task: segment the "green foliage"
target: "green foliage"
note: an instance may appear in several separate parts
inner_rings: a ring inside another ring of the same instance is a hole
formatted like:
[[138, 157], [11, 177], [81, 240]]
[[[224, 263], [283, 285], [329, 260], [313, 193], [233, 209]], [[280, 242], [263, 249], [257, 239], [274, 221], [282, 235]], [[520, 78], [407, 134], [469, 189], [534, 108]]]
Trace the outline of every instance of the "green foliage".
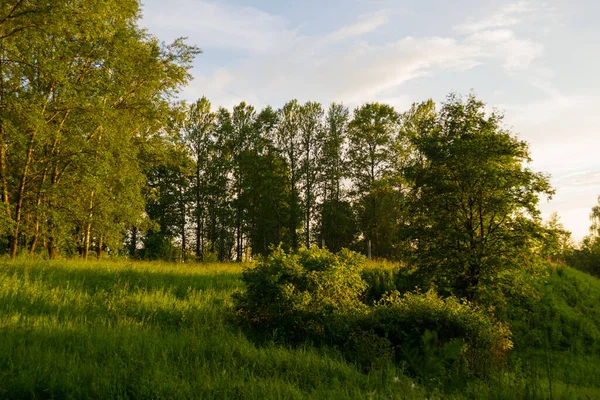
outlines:
[[394, 265], [389, 267], [378, 264], [363, 270], [362, 275], [363, 279], [367, 282], [367, 289], [364, 302], [368, 305], [372, 305], [381, 300], [384, 296], [395, 292], [404, 293], [417, 290], [423, 283], [414, 269], [406, 266], [400, 266]]
[[355, 253], [343, 251], [336, 255], [324, 249], [301, 249], [296, 253], [287, 254], [279, 247], [270, 255], [262, 260], [253, 268], [244, 271], [243, 280], [246, 285], [246, 292], [234, 296], [238, 320], [243, 324], [248, 325], [266, 334], [276, 331], [279, 336], [292, 343], [298, 343], [308, 339], [317, 342], [335, 342], [348, 333], [348, 326], [356, 315], [364, 312], [365, 306], [361, 301], [366, 285], [360, 274], [363, 257]]
[[[408, 116], [407, 131], [416, 152], [404, 170], [411, 191], [406, 204], [409, 210], [410, 220], [403, 230], [403, 236], [409, 241], [410, 263], [419, 269], [425, 279], [430, 279], [454, 294], [474, 300], [479, 299], [481, 289], [490, 290], [503, 271], [521, 269], [531, 264], [531, 249], [535, 241], [541, 234], [538, 205], [541, 196], [553, 194], [547, 176], [532, 171], [527, 165], [530, 160], [527, 145], [504, 128], [501, 115], [496, 112], [486, 113], [484, 104], [471, 95], [465, 99], [451, 94], [437, 114], [430, 103], [415, 105]], [[504, 294], [498, 290], [496, 294], [500, 299]]]
[[179, 39], [170, 44], [163, 44], [136, 24], [140, 15], [140, 2], [135, 0], [78, 2], [64, 1], [40, 2], [24, 0], [3, 2], [0, 8], [0, 37], [3, 57], [0, 75], [0, 189], [3, 204], [7, 205], [12, 229], [8, 236], [11, 256], [15, 257], [20, 248], [33, 255], [44, 244], [50, 258], [57, 257], [61, 247], [77, 248], [85, 259], [92, 244], [101, 251], [105, 245], [118, 249], [125, 229], [138, 221], [145, 210], [140, 190], [144, 182], [143, 154], [157, 136], [162, 136], [176, 112], [171, 101], [178, 89], [188, 81], [192, 61], [198, 50]]
[[515, 335], [515, 345], [523, 348], [531, 348], [543, 349], [548, 346], [553, 350], [565, 350], [574, 351], [580, 354], [587, 353], [600, 354], [600, 312], [597, 305], [600, 300], [600, 281], [583, 273], [564, 266], [546, 265], [549, 270], [549, 274], [535, 282], [541, 295], [536, 298], [528, 297], [512, 300], [507, 317], [513, 327]]
[[333, 200], [326, 201], [321, 205], [320, 216], [319, 236], [324, 242], [326, 247], [334, 253], [338, 252], [343, 248], [349, 248], [355, 241], [358, 235], [358, 228], [354, 211], [351, 204], [347, 201], [331, 199]]
[[574, 247], [570, 232], [566, 230], [561, 222], [557, 213], [553, 213], [548, 220], [543, 225], [543, 230], [539, 252], [541, 256], [552, 261], [563, 262], [572, 252]]
[[150, 260], [175, 261], [179, 253], [179, 249], [174, 246], [170, 239], [160, 232], [155, 232], [149, 231], [144, 239], [144, 245], [143, 258]]
[[[476, 306], [452, 297], [443, 299], [432, 292], [400, 294], [396, 291], [385, 295], [371, 307], [365, 304], [366, 283], [361, 276], [364, 258], [347, 250], [335, 255], [325, 249], [301, 249], [297, 254], [287, 254], [279, 248], [242, 275], [247, 291], [234, 296], [238, 324], [253, 328], [255, 333], [294, 344], [309, 340], [314, 343], [341, 346], [347, 358], [366, 369], [377, 368], [391, 361], [406, 362], [413, 373], [423, 379], [434, 376], [439, 378], [448, 369], [460, 369], [476, 374], [488, 373], [501, 364], [512, 345], [508, 326], [497, 322]], [[390, 289], [395, 288], [394, 271], [390, 271], [380, 282]], [[371, 277], [379, 275], [370, 272]]]
[[[459, 301], [456, 297], [441, 298], [432, 291], [425, 293], [408, 293], [401, 295], [398, 291], [385, 296], [376, 305], [369, 317], [369, 326], [381, 336], [387, 337], [396, 350], [396, 359], [406, 361], [413, 372], [424, 378], [434, 375], [439, 377], [446, 368], [463, 368], [473, 374], [488, 373], [499, 367], [512, 347], [511, 332], [507, 324], [496, 321], [482, 309], [465, 301]], [[457, 361], [461, 365], [453, 365]]]
[[588, 236], [582, 242], [579, 249], [576, 249], [567, 255], [566, 260], [568, 265], [597, 277], [600, 277], [600, 237]]
[[590, 216], [591, 223], [590, 230], [591, 234], [583, 239], [578, 249], [571, 249], [565, 254], [568, 265], [600, 278], [600, 196], [598, 199], [598, 204], [593, 207]]

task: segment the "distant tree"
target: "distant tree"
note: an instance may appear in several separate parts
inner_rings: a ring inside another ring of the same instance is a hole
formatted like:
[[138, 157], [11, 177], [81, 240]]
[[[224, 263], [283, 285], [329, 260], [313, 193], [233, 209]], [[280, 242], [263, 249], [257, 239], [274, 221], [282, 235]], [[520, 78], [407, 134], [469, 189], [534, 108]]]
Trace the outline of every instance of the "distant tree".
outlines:
[[540, 255], [553, 261], [558, 261], [563, 262], [573, 249], [573, 243], [571, 237], [571, 232], [567, 231], [564, 226], [560, 221], [559, 215], [555, 212], [551, 214], [549, 219], [543, 223], [543, 229], [540, 250]]
[[318, 162], [322, 148], [322, 144], [319, 139], [322, 135], [323, 127], [323, 119], [324, 113], [320, 103], [312, 102], [308, 102], [300, 108], [300, 119], [301, 141], [302, 153], [301, 158], [302, 162], [301, 166], [303, 179], [303, 207], [305, 212], [304, 219], [305, 246], [309, 249], [311, 241], [311, 223], [314, 218], [313, 213], [316, 207], [319, 174], [318, 169]]
[[379, 182], [388, 178], [392, 161], [392, 146], [397, 136], [399, 117], [395, 110], [390, 106], [377, 103], [370, 103], [357, 108], [354, 112], [354, 119], [349, 123], [348, 164], [348, 170], [352, 180], [355, 198], [356, 202], [362, 204], [359, 209], [362, 233], [365, 241], [373, 241], [373, 254], [378, 257], [387, 256], [383, 252], [383, 237], [387, 234], [384, 230], [378, 204], [379, 196], [373, 194], [373, 190], [380, 185]]
[[589, 235], [584, 237], [578, 248], [568, 252], [566, 258], [568, 265], [595, 276], [600, 277], [600, 197], [598, 197], [598, 201], [596, 205], [593, 206], [589, 216], [591, 222]]
[[194, 195], [195, 242], [195, 250], [196, 256], [199, 260], [204, 252], [205, 238], [205, 232], [207, 200], [206, 192], [208, 183], [207, 181], [211, 150], [212, 137], [215, 126], [216, 115], [211, 110], [211, 105], [207, 97], [203, 97], [189, 107], [187, 118], [184, 124], [184, 130], [185, 138], [190, 148], [192, 156], [195, 162], [195, 172], [192, 186]]
[[590, 213], [590, 218], [591, 222], [590, 231], [592, 235], [596, 237], [600, 236], [600, 197], [599, 195], [597, 203], [592, 209]]
[[519, 140], [502, 125], [502, 116], [494, 111], [487, 115], [483, 103], [472, 95], [465, 99], [451, 94], [437, 115], [416, 120], [411, 140], [417, 153], [404, 171], [411, 188], [408, 204], [413, 217], [407, 229], [411, 245], [411, 263], [419, 268], [420, 272], [440, 286], [468, 299], [480, 299], [484, 292], [496, 291], [502, 274], [524, 268], [531, 256], [532, 242], [541, 232], [538, 205], [540, 195], [551, 196], [553, 192], [546, 176], [532, 171], [527, 165], [530, 160], [527, 144]]
[[243, 204], [242, 169], [242, 154], [253, 149], [257, 142], [255, 127], [256, 112], [253, 106], [243, 102], [234, 107], [232, 115], [232, 125], [231, 136], [228, 141], [232, 160], [233, 186], [233, 192], [232, 207], [235, 211], [236, 252], [236, 260], [241, 262], [244, 251], [243, 224], [242, 215], [245, 205]]
[[278, 112], [278, 122], [276, 130], [276, 147], [284, 157], [289, 167], [290, 193], [290, 216], [288, 228], [291, 236], [291, 245], [294, 250], [298, 250], [298, 238], [297, 229], [302, 223], [302, 210], [299, 201], [299, 184], [302, 174], [302, 154], [303, 150], [301, 132], [301, 107], [297, 100], [291, 100], [282, 107]]
[[209, 166], [207, 173], [207, 208], [208, 220], [207, 233], [208, 251], [216, 254], [221, 261], [233, 259], [233, 252], [235, 244], [235, 212], [233, 208], [231, 175], [233, 162], [230, 143], [233, 133], [232, 116], [230, 112], [223, 108], [219, 108], [216, 114], [216, 125], [210, 151]]
[[[147, 190], [146, 213], [151, 220], [156, 222], [156, 228], [148, 231], [144, 240], [145, 258], [156, 258], [171, 260], [178, 258], [185, 259], [187, 248], [187, 223], [188, 205], [193, 197], [189, 190], [190, 182], [193, 176], [193, 163], [184, 147], [176, 145], [166, 152], [162, 164], [156, 165], [149, 171], [147, 182]], [[174, 243], [175, 238], [179, 240], [180, 255]]]
[[343, 248], [350, 248], [357, 238], [359, 233], [354, 209], [349, 201], [343, 200], [331, 199], [324, 202], [320, 205], [321, 210], [319, 230], [319, 234], [325, 244], [326, 248], [333, 252], [338, 252]]
[[318, 140], [321, 148], [317, 162], [319, 171], [318, 180], [320, 187], [319, 194], [322, 200], [319, 209], [319, 237], [326, 247], [335, 252], [344, 247], [349, 247], [356, 238], [357, 234], [357, 227], [355, 215], [350, 202], [346, 200], [343, 188], [343, 180], [347, 177], [345, 153], [344, 148], [348, 136], [349, 113], [348, 108], [340, 104], [332, 103], [328, 109], [324, 125], [319, 134]]

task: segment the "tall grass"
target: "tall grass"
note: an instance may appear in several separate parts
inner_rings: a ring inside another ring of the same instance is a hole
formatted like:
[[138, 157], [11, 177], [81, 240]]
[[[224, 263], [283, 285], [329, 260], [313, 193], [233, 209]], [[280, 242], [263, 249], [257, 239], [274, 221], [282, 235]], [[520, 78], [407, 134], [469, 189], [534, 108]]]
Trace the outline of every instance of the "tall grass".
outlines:
[[[108, 261], [104, 262], [0, 260], [0, 398], [109, 398], [238, 399], [297, 398], [334, 399], [511, 398], [600, 398], [598, 354], [581, 352], [575, 348], [558, 348], [552, 344], [546, 350], [529, 339], [514, 353], [508, 372], [486, 379], [429, 391], [402, 374], [402, 370], [391, 364], [368, 374], [361, 373], [354, 365], [347, 363], [335, 349], [313, 347], [307, 344], [296, 348], [277, 346], [267, 339], [259, 344], [251, 341], [229, 321], [232, 292], [242, 290], [240, 277], [243, 266], [236, 264], [179, 264]], [[600, 300], [600, 284], [592, 281], [593, 286]], [[551, 279], [572, 279], [569, 272]], [[548, 375], [552, 380], [552, 394], [549, 390]]]

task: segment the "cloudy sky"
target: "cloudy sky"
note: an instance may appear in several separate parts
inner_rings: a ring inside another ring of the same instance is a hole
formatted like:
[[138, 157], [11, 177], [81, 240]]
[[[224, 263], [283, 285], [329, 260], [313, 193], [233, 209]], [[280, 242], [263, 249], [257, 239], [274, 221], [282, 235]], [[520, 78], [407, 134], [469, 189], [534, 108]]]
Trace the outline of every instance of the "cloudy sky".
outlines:
[[142, 25], [165, 42], [183, 36], [204, 51], [195, 61], [194, 80], [181, 94], [182, 98], [193, 100], [205, 95], [216, 105], [230, 107], [243, 100], [259, 107], [266, 105], [279, 107], [292, 98], [323, 102], [341, 101], [351, 107], [370, 101], [385, 102], [404, 112], [412, 103], [432, 98], [441, 102], [449, 92], [468, 93], [472, 90], [487, 104], [505, 112], [507, 125], [530, 145], [534, 169], [550, 173], [557, 193], [552, 200], [541, 205], [545, 217], [556, 210], [577, 241], [588, 233], [588, 215], [600, 192], [600, 51], [600, 0], [527, 0], [523, 1], [477, 0], [210, 0], [144, 0]]

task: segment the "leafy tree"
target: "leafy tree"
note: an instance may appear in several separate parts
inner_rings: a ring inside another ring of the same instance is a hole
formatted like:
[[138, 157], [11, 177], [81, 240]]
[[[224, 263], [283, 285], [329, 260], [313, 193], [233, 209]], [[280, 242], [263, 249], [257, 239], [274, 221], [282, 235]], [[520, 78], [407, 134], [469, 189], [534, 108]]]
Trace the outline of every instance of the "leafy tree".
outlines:
[[288, 229], [291, 235], [291, 241], [292, 249], [298, 249], [298, 244], [297, 229], [302, 223], [302, 214], [301, 205], [298, 200], [299, 196], [299, 182], [301, 178], [301, 171], [302, 149], [300, 124], [301, 116], [301, 107], [296, 100], [292, 100], [284, 105], [278, 112], [279, 117], [276, 132], [276, 146], [283, 155], [289, 167], [290, 193], [290, 217]]
[[188, 69], [197, 50], [178, 40], [170, 45], [162, 44], [135, 24], [140, 15], [138, 0], [75, 3], [61, 0], [49, 3], [20, 0], [5, 2], [0, 10], [0, 93], [0, 126], [0, 179], [2, 198], [11, 228], [9, 238], [11, 256], [16, 256], [19, 248], [28, 247], [33, 254], [38, 243], [45, 243], [50, 258], [56, 257], [60, 247], [67, 245], [83, 234], [83, 254], [87, 252], [94, 230], [100, 242], [104, 228], [115, 222], [120, 226], [133, 214], [142, 215], [143, 208], [139, 201], [124, 202], [121, 206], [130, 207], [133, 213], [119, 211], [99, 199], [132, 198], [118, 195], [117, 190], [128, 190], [115, 179], [103, 179], [103, 175], [110, 170], [111, 154], [117, 148], [129, 164], [121, 171], [131, 171], [137, 188], [143, 180], [137, 158], [143, 144], [166, 124], [172, 111], [170, 98], [189, 78]]
[[233, 163], [233, 207], [235, 211], [236, 252], [236, 260], [241, 262], [243, 257], [244, 249], [243, 226], [242, 214], [244, 209], [243, 198], [242, 176], [243, 174], [241, 157], [245, 152], [254, 148], [257, 143], [257, 138], [255, 129], [255, 123], [256, 113], [254, 107], [243, 102], [234, 107], [232, 115], [232, 125], [231, 136], [229, 140], [230, 151]]
[[512, 272], [527, 266], [533, 240], [540, 234], [538, 202], [540, 195], [550, 196], [553, 192], [545, 175], [533, 171], [526, 166], [530, 160], [527, 144], [519, 140], [502, 125], [502, 116], [496, 112], [486, 114], [484, 104], [472, 95], [465, 99], [455, 95], [450, 95], [438, 114], [414, 121], [412, 143], [418, 153], [404, 171], [411, 187], [409, 206], [413, 218], [406, 232], [411, 245], [411, 261], [422, 273], [443, 288], [468, 299], [479, 299], [485, 290], [494, 290], [494, 282]]
[[324, 113], [321, 104], [314, 102], [308, 102], [300, 108], [300, 121], [302, 156], [303, 195], [303, 207], [305, 212], [304, 219], [305, 246], [309, 249], [311, 241], [311, 223], [313, 219], [313, 212], [316, 206], [317, 195], [318, 171], [318, 161], [320, 157], [321, 145], [319, 138], [323, 129], [323, 119]]
[[597, 204], [593, 207], [590, 213], [590, 219], [592, 223], [590, 227], [590, 232], [591, 232], [593, 236], [600, 236], [600, 197], [599, 195]]
[[344, 200], [331, 199], [326, 201], [321, 204], [321, 212], [320, 219], [319, 234], [328, 249], [335, 253], [339, 252], [343, 248], [350, 248], [357, 238], [358, 234], [358, 228], [355, 213], [351, 203]]
[[349, 125], [348, 167], [354, 188], [356, 201], [361, 204], [359, 218], [365, 241], [373, 241], [373, 252], [375, 256], [384, 256], [382, 238], [385, 233], [382, 226], [381, 214], [376, 211], [380, 208], [378, 201], [380, 197], [371, 193], [389, 174], [392, 158], [392, 146], [397, 135], [399, 117], [395, 110], [390, 106], [377, 103], [370, 103], [358, 108], [354, 111], [354, 118]]
[[289, 230], [290, 208], [289, 204], [290, 196], [290, 190], [288, 178], [289, 172], [287, 164], [275, 150], [271, 149], [262, 154], [255, 150], [243, 152], [240, 156], [242, 196], [239, 201], [243, 204], [244, 229], [248, 238], [250, 248], [254, 254], [268, 255], [272, 246], [281, 244], [291, 248], [291, 236]]
[[174, 145], [165, 155], [163, 163], [156, 165], [149, 171], [147, 184], [148, 196], [146, 204], [146, 212], [151, 220], [157, 222], [157, 229], [149, 229], [144, 240], [145, 257], [173, 260], [177, 257], [173, 239], [178, 238], [180, 242], [181, 259], [185, 259], [187, 247], [187, 237], [186, 233], [187, 221], [187, 207], [189, 203], [190, 193], [188, 189], [193, 166], [185, 149], [180, 146]]
[[540, 250], [540, 255], [552, 261], [560, 262], [564, 262], [565, 257], [569, 255], [573, 248], [573, 245], [571, 237], [571, 232], [565, 230], [564, 226], [560, 221], [558, 214], [555, 211], [543, 225], [543, 232]]
[[598, 202], [595, 206], [593, 206], [589, 216], [591, 222], [590, 231], [590, 235], [584, 237], [578, 249], [573, 249], [566, 254], [566, 260], [569, 265], [580, 270], [595, 276], [600, 277], [600, 233], [599, 229], [600, 213], [600, 196]]
[[205, 237], [204, 229], [206, 222], [206, 217], [207, 199], [206, 192], [208, 183], [207, 181], [211, 150], [211, 143], [215, 122], [216, 116], [211, 110], [211, 105], [208, 99], [203, 97], [190, 106], [184, 128], [185, 138], [191, 150], [192, 156], [195, 161], [195, 172], [193, 184], [194, 199], [195, 203], [194, 205], [195, 231], [196, 236], [195, 249], [196, 257], [199, 259], [204, 252]]
[[356, 238], [357, 234], [357, 229], [354, 212], [350, 202], [345, 200], [345, 192], [343, 188], [343, 180], [347, 177], [344, 148], [348, 134], [349, 110], [341, 104], [332, 103], [328, 109], [324, 128], [320, 130], [319, 139], [321, 150], [317, 161], [320, 174], [319, 178], [321, 202], [319, 220], [319, 237], [331, 251], [337, 252], [343, 247], [349, 247]]

